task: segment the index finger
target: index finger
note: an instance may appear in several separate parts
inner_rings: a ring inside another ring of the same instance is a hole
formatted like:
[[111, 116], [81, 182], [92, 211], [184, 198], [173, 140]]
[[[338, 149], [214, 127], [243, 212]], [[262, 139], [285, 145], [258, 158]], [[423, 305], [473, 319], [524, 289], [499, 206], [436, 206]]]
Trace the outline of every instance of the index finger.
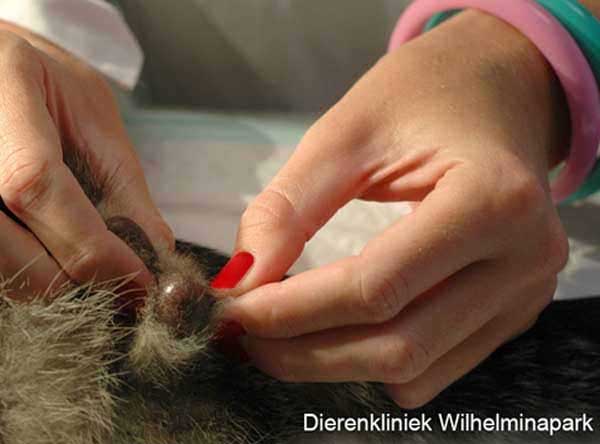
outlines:
[[407, 305], [419, 295], [470, 264], [486, 257], [491, 249], [484, 236], [477, 232], [482, 224], [481, 202], [473, 195], [466, 199], [456, 199], [455, 186], [462, 185], [459, 180], [455, 185], [436, 190], [430, 194], [416, 210], [396, 223], [368, 244], [359, 256], [346, 258], [321, 268], [307, 271], [282, 282], [265, 285], [238, 297], [227, 305], [224, 315], [241, 323], [250, 335], [269, 338], [291, 337], [341, 326], [380, 323], [393, 318]]

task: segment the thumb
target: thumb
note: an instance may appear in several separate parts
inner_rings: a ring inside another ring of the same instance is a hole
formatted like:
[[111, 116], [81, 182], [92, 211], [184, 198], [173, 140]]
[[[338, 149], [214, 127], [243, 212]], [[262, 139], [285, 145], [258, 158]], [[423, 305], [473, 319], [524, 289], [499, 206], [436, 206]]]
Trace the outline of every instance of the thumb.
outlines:
[[[350, 155], [342, 161], [334, 144], [327, 144], [323, 137], [315, 137], [314, 133], [309, 132], [292, 157], [269, 184], [246, 209], [241, 219], [234, 253], [250, 254], [255, 259], [247, 272], [232, 292], [235, 296], [264, 284], [280, 280], [302, 253], [304, 246], [313, 236], [335, 213], [339, 209], [357, 194], [357, 181], [346, 175], [341, 175], [340, 171], [357, 171], [348, 164], [353, 162]], [[247, 260], [242, 262], [249, 265]]]

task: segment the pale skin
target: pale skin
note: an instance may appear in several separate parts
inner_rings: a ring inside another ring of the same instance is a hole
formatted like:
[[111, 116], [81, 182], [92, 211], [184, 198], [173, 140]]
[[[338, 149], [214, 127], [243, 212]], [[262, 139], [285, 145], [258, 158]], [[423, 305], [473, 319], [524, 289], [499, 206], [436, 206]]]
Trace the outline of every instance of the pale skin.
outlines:
[[[0, 109], [0, 193], [6, 206], [27, 228], [20, 226], [4, 214], [0, 214], [0, 243], [3, 253], [0, 263], [0, 274], [11, 277], [26, 265], [27, 289], [23, 294], [31, 295], [33, 291], [46, 291], [50, 285], [54, 288], [67, 280], [83, 282], [89, 279], [106, 280], [127, 276], [133, 279], [131, 287], [143, 288], [154, 280], [139, 258], [116, 236], [108, 231], [102, 219], [63, 161], [64, 150], [81, 150], [90, 159], [97, 173], [103, 177], [111, 207], [137, 221], [150, 234], [156, 243], [168, 248], [174, 245], [173, 235], [151, 201], [141, 167], [120, 119], [117, 105], [108, 85], [101, 76], [69, 54], [20, 28], [0, 22]], [[23, 280], [18, 279], [13, 286], [17, 289]]]
[[[401, 407], [414, 408], [424, 404], [487, 357], [498, 346], [527, 329], [553, 297], [557, 275], [568, 257], [568, 242], [549, 195], [548, 170], [564, 158], [569, 138], [569, 117], [559, 84], [542, 56], [519, 32], [495, 18], [469, 10], [383, 58], [344, 97], [309, 130], [286, 165], [243, 214], [235, 250], [251, 252], [256, 262], [238, 286], [228, 294], [234, 296], [224, 315], [240, 323], [249, 334], [242, 339], [254, 365], [275, 377], [287, 381], [377, 381], [385, 383], [390, 395]], [[0, 116], [0, 128], [6, 139], [0, 147], [0, 193], [9, 207], [31, 230], [18, 229], [2, 218], [10, 253], [17, 239], [29, 249], [5, 260], [7, 273], [23, 262], [24, 255], [50, 251], [33, 271], [40, 288], [62, 268], [73, 279], [83, 279], [100, 269], [108, 276], [142, 270], [140, 286], [150, 280], [137, 258], [109, 233], [60, 160], [62, 138], [79, 135], [108, 172], [119, 170], [125, 180], [114, 184], [114, 199], [129, 203], [123, 207], [157, 243], [172, 245], [172, 237], [150, 200], [138, 162], [101, 80], [71, 57], [18, 29], [0, 35], [0, 53], [18, 55], [23, 64], [0, 64], [15, 79], [0, 97], [6, 112]], [[385, 202], [414, 201], [414, 211], [369, 241], [361, 253], [279, 282], [313, 235], [341, 206], [356, 198]], [[102, 112], [92, 113], [87, 105], [102, 99]], [[44, 68], [29, 66], [32, 53]], [[598, 12], [599, 1], [588, 0], [588, 5]], [[72, 117], [64, 128], [58, 116]], [[37, 46], [22, 45], [22, 36]], [[52, 114], [63, 105], [68, 112]]]
[[[256, 262], [232, 294], [240, 295], [229, 304], [226, 316], [239, 322], [248, 333], [241, 342], [256, 367], [284, 381], [376, 381], [385, 383], [390, 396], [403, 408], [420, 407], [487, 357], [498, 346], [529, 328], [554, 294], [558, 274], [568, 257], [568, 242], [549, 194], [548, 171], [564, 157], [569, 138], [568, 112], [554, 74], [536, 48], [516, 30], [492, 17], [471, 10], [386, 56], [351, 89], [348, 94], [310, 129], [287, 164], [249, 207], [242, 218], [235, 250], [253, 253]], [[277, 283], [315, 232], [345, 203], [355, 198], [379, 201], [415, 201], [414, 211], [368, 242], [361, 253]]]

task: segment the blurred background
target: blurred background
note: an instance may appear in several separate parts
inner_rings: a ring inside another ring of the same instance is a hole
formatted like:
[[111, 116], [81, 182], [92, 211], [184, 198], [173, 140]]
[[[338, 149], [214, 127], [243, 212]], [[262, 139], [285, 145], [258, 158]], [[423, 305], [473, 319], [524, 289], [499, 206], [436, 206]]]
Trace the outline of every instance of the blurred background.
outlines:
[[336, 102], [349, 88], [385, 51], [390, 32], [409, 0], [253, 0], [249, 1], [223, 0], [119, 0], [114, 2], [120, 6], [144, 50], [146, 57], [142, 86], [148, 100], [161, 105], [199, 107], [205, 109], [231, 109], [312, 112], [324, 111]]

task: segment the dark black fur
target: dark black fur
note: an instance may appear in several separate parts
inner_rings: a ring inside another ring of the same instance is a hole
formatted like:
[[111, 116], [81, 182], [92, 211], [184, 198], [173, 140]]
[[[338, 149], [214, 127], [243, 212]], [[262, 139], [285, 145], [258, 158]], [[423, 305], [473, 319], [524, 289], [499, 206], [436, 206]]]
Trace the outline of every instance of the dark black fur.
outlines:
[[[417, 417], [420, 412], [432, 417], [437, 414], [474, 412], [479, 416], [517, 417], [521, 414], [534, 417], [554, 417], [577, 416], [584, 413], [593, 417], [596, 428], [600, 426], [600, 297], [576, 300], [555, 301], [543, 312], [534, 327], [518, 338], [501, 347], [477, 368], [444, 391], [425, 407], [410, 412]], [[295, 428], [300, 429], [301, 411], [312, 412], [321, 411], [331, 416], [363, 416], [369, 413], [389, 412], [399, 416], [403, 411], [390, 403], [381, 403], [381, 399], [369, 404], [352, 394], [353, 384], [347, 384], [348, 390], [340, 390], [338, 384], [288, 384], [280, 383], [266, 391], [262, 387], [254, 385], [256, 380], [247, 376], [253, 369], [233, 364], [214, 380], [220, 396], [229, 392], [233, 403], [251, 404], [266, 432], [277, 430], [277, 423], [282, 431], [290, 432]], [[506, 434], [500, 442], [599, 442], [599, 433], [563, 434], [551, 438], [544, 434], [527, 433], [521, 434], [512, 432]], [[193, 254], [202, 264], [215, 264], [206, 269], [212, 277], [226, 261], [225, 257], [212, 250], [180, 241], [177, 247]], [[445, 442], [476, 443], [499, 439], [498, 435], [468, 432], [433, 436], [428, 433], [422, 434], [427, 443]], [[300, 396], [304, 406], [296, 410], [299, 417], [282, 418], [279, 407], [272, 400], [279, 400], [282, 406], [289, 406], [284, 395], [288, 391], [290, 396]], [[368, 397], [385, 397], [378, 384], [370, 384]], [[400, 438], [387, 436], [393, 441]]]

